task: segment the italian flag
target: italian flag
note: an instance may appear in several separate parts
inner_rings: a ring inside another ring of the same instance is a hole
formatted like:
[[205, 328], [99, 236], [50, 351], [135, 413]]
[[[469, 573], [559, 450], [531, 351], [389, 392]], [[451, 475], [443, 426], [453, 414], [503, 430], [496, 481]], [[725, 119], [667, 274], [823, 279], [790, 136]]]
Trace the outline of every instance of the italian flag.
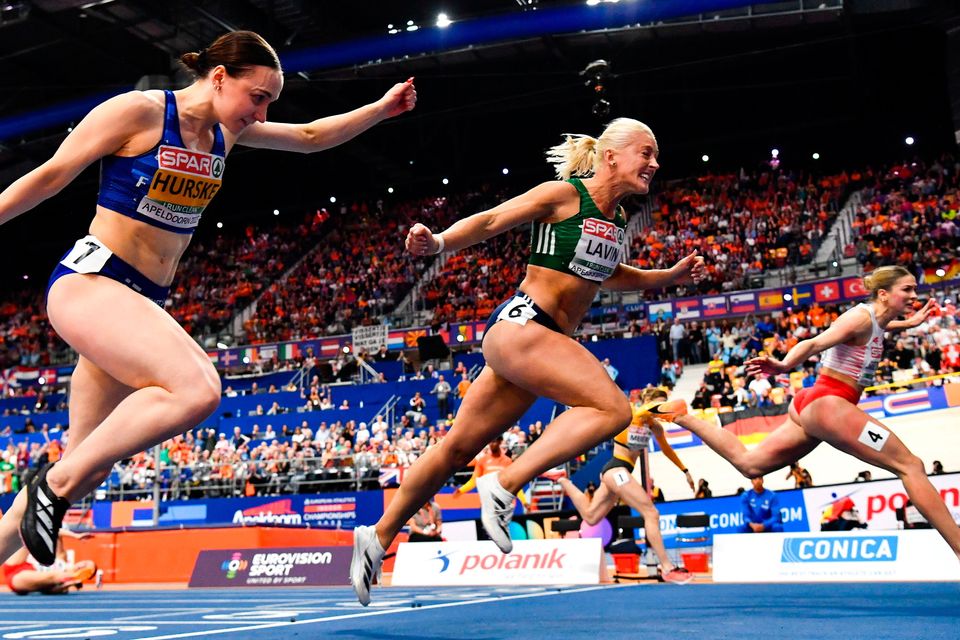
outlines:
[[300, 354], [299, 344], [295, 343], [287, 343], [280, 346], [279, 360], [289, 360], [298, 358]]

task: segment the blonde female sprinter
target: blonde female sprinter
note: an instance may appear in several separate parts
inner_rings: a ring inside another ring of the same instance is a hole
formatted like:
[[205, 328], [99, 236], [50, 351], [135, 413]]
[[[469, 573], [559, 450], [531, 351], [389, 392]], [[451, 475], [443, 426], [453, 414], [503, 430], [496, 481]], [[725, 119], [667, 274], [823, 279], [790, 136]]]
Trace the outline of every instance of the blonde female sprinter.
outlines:
[[592, 354], [571, 337], [600, 288], [627, 290], [656, 288], [700, 279], [704, 271], [703, 260], [692, 253], [668, 270], [641, 270], [624, 264], [626, 218], [619, 201], [630, 194], [646, 194], [659, 165], [657, 141], [649, 127], [635, 120], [620, 117], [609, 124], [599, 138], [570, 136], [547, 154], [561, 180], [544, 183], [494, 208], [462, 219], [438, 235], [420, 223], [412, 226], [405, 241], [408, 250], [417, 256], [459, 250], [490, 238], [522, 224], [531, 224], [531, 253], [526, 274], [516, 294], [501, 304], [491, 315], [482, 340], [486, 365], [463, 400], [455, 426], [439, 445], [428, 451], [410, 470], [389, 507], [375, 526], [355, 529], [351, 580], [361, 604], [369, 604], [369, 586], [382, 561], [384, 551], [410, 516], [457, 470], [470, 461], [488, 442], [518, 420], [539, 395], [548, 397], [573, 408], [560, 414], [511, 466], [477, 479], [483, 527], [504, 553], [513, 549], [508, 529], [516, 492], [538, 474], [577, 455], [622, 431], [632, 419], [629, 401]]

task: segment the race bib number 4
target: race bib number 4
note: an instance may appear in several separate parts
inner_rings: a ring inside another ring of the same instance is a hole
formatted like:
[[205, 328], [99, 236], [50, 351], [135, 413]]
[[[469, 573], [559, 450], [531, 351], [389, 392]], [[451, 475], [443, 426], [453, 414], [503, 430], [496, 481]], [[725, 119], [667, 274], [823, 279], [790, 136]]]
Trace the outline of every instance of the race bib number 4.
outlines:
[[86, 274], [99, 273], [113, 253], [107, 248], [93, 235], [89, 235], [77, 241], [74, 247], [61, 261], [63, 265], [77, 273]]
[[890, 436], [890, 432], [878, 424], [868, 421], [864, 427], [858, 439], [858, 441], [879, 452], [886, 443]]

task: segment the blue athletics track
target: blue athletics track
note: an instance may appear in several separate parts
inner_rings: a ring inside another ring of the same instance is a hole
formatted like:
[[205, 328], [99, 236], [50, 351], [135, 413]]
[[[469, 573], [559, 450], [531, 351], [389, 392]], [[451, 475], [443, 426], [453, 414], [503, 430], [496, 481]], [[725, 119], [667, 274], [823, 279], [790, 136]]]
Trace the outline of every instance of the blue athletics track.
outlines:
[[0, 639], [63, 638], [169, 639], [213, 637], [266, 640], [297, 638], [424, 639], [484, 640], [498, 638], [591, 638], [696, 639], [795, 638], [832, 640], [913, 638], [960, 639], [960, 583], [858, 583], [854, 584], [749, 585], [692, 584], [684, 586], [664, 584], [627, 584], [584, 587], [375, 588], [370, 608], [359, 607], [348, 588], [269, 590], [190, 590], [84, 591], [64, 596], [0, 594]]

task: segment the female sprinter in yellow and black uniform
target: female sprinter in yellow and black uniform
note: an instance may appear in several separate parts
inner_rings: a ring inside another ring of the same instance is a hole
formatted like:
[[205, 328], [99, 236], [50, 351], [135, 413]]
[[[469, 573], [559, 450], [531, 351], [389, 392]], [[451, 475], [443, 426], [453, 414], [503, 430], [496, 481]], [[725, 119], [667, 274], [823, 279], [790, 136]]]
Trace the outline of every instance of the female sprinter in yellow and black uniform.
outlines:
[[651, 436], [656, 439], [664, 453], [685, 475], [692, 491], [694, 487], [693, 478], [666, 439], [662, 425], [646, 410], [652, 403], [665, 401], [668, 395], [658, 387], [643, 391], [640, 404], [633, 407], [633, 418], [629, 426], [613, 438], [614, 447], [613, 456], [601, 471], [601, 483], [592, 500], [583, 493], [568, 478], [560, 478], [559, 482], [584, 520], [590, 525], [597, 524], [620, 500], [642, 514], [647, 542], [660, 561], [662, 576], [665, 581], [683, 584], [691, 580], [691, 574], [685, 569], [674, 565], [665, 550], [659, 526], [659, 514], [646, 490], [632, 475], [639, 456], [648, 446]]

